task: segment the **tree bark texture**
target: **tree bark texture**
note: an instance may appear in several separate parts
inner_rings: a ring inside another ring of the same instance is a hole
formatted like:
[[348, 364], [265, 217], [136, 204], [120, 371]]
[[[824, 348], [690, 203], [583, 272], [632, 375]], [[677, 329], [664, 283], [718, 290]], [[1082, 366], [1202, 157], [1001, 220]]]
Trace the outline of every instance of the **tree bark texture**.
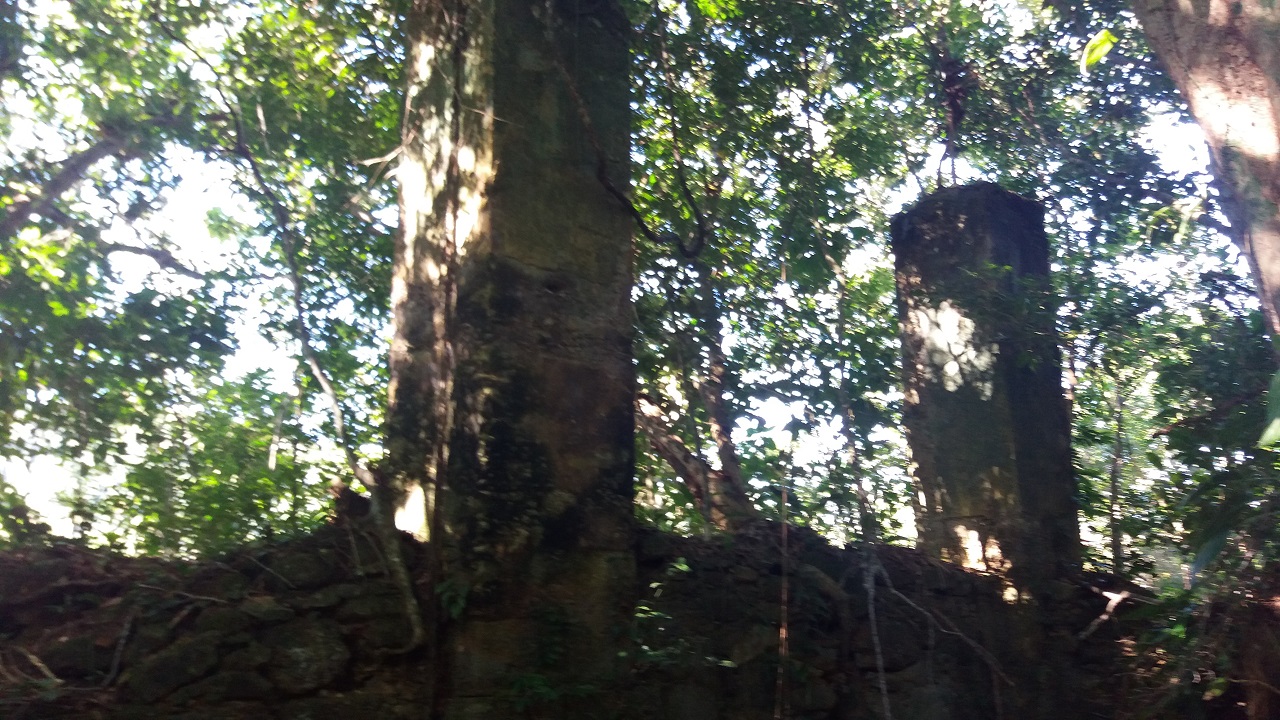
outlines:
[[573, 673], [580, 683], [612, 667], [616, 653], [608, 637], [629, 608], [633, 570], [631, 545], [634, 450], [630, 220], [596, 176], [601, 155], [614, 185], [625, 187], [629, 146], [628, 23], [613, 1], [507, 0], [415, 0], [408, 15], [408, 97], [400, 178], [402, 235], [395, 250], [388, 454], [380, 496], [397, 510], [398, 525], [429, 539], [437, 559], [436, 596], [454, 622], [449, 637], [445, 716], [504, 716], [500, 701], [517, 669], [545, 642], [567, 643], [546, 673]]
[[1002, 573], [1019, 592], [1034, 596], [1078, 563], [1079, 547], [1070, 446], [1070, 422], [1063, 393], [1049, 277], [1049, 255], [1041, 205], [988, 184], [940, 190], [893, 219], [892, 231], [904, 352], [904, 419], [917, 487], [917, 523], [922, 547], [937, 556], [975, 568]]
[[1207, 139], [1224, 209], [1230, 221], [1236, 241], [1250, 264], [1272, 338], [1280, 337], [1280, 6], [1271, 0], [1134, 0], [1133, 8], [1156, 55], [1166, 67]]

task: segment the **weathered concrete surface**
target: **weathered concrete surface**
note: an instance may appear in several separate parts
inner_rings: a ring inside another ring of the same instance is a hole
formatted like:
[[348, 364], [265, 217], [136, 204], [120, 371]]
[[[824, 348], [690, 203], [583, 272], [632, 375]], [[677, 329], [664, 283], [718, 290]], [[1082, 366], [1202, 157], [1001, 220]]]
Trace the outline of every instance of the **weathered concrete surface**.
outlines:
[[1041, 206], [990, 183], [940, 190], [893, 219], [892, 233], [904, 351], [904, 419], [918, 491], [917, 518], [922, 548], [941, 558], [1007, 576], [1016, 590], [1025, 595], [1048, 592], [1053, 579], [1070, 575], [1078, 563], [1079, 545], [1070, 444], [1070, 419], [1063, 395], [1047, 243]]

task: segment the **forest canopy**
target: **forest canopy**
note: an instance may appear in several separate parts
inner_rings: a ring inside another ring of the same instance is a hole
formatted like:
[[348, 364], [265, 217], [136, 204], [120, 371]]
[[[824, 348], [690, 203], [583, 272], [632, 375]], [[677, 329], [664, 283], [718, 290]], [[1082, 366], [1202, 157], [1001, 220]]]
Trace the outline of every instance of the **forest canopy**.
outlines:
[[[1152, 53], [1129, 5], [1105, 0], [1061, 7], [1013, 0], [805, 3], [790, 0], [626, 2], [632, 48], [631, 187], [624, 193], [635, 227], [635, 366], [639, 377], [636, 513], [644, 523], [690, 535], [715, 525], [689, 476], [714, 472], [740, 484], [752, 512], [807, 525], [837, 542], [871, 537], [909, 545], [911, 497], [900, 417], [899, 343], [887, 222], [903, 205], [936, 188], [978, 180], [995, 182], [1045, 204], [1088, 564], [1181, 590], [1207, 571], [1260, 569], [1276, 557], [1277, 459], [1258, 447], [1275, 360], [1246, 260], [1228, 238], [1233, 222], [1197, 148], [1186, 144], [1187, 108]], [[405, 105], [402, 5], [370, 2], [20, 0], [0, 10], [0, 445], [10, 477], [0, 479], [3, 543], [48, 542], [48, 526], [23, 498], [32, 480], [21, 464], [55, 457], [68, 479], [60, 497], [78, 541], [139, 553], [192, 557], [307, 530], [326, 520], [329, 484], [383, 455], [397, 170]]]

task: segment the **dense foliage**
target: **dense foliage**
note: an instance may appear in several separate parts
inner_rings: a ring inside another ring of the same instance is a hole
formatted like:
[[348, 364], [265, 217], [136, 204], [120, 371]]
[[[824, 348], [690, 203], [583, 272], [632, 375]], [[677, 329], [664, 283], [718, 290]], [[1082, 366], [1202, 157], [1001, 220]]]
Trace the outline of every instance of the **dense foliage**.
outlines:
[[[976, 0], [807, 4], [780, 0], [633, 0], [634, 82], [633, 203], [638, 212], [636, 306], [640, 387], [667, 430], [709, 468], [736, 467], [752, 501], [767, 516], [785, 515], [841, 540], [872, 536], [909, 542], [911, 497], [898, 421], [898, 342], [886, 224], [903, 204], [940, 185], [986, 178], [1042, 200], [1048, 209], [1084, 512], [1093, 567], [1123, 571], [1181, 592], [1225, 562], [1245, 577], [1274, 561], [1278, 475], [1274, 455], [1256, 449], [1273, 363], [1241, 261], [1225, 241], [1203, 161], [1179, 160], [1157, 133], [1182, 117], [1178, 101], [1122, 6], [1086, 2], [1062, 14], [1034, 3]], [[323, 518], [322, 489], [342, 471], [343, 450], [377, 458], [385, 381], [384, 353], [401, 99], [399, 22], [394, 5], [358, 2], [23, 0], [0, 16], [0, 452], [15, 461], [55, 455], [68, 473], [66, 499], [85, 541], [162, 554], [195, 554], [310, 527]], [[703, 531], [707, 521], [679, 473], [640, 436], [637, 511], [647, 522], [683, 532]], [[38, 542], [47, 532], [10, 481], [0, 485], [4, 542]], [[1081, 52], [1104, 29], [1120, 42], [1082, 73]]]
[[[72, 501], [93, 506], [92, 535], [156, 553], [212, 550], [314, 522], [332, 426], [312, 375], [286, 369], [290, 356], [313, 355], [342, 386], [347, 441], [358, 447], [375, 443], [385, 374], [377, 341], [385, 334], [391, 236], [387, 172], [399, 135], [398, 68], [394, 13], [376, 6], [346, 5], [91, 2], [18, 4], [4, 31], [14, 52], [3, 77], [3, 230], [0, 234], [0, 321], [4, 328], [0, 397], [0, 446], [8, 457], [55, 454], [81, 483]], [[245, 337], [260, 334], [269, 342], [251, 339], [229, 373], [227, 362]], [[242, 376], [245, 368], [275, 365], [273, 376]]]

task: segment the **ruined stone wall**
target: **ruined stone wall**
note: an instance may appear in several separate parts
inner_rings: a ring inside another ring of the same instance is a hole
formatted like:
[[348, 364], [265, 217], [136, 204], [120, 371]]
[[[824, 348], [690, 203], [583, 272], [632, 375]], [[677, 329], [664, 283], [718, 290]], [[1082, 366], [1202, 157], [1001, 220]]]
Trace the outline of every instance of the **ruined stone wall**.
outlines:
[[[1080, 694], [1055, 707], [1042, 706], [1045, 666], [1038, 651], [1025, 643], [1029, 623], [1039, 622], [1028, 606], [1007, 604], [1002, 598], [1002, 579], [928, 558], [920, 551], [888, 546], [833, 548], [806, 531], [792, 529], [793, 550], [786, 560], [790, 652], [782, 662], [786, 718], [857, 720], [887, 717], [918, 720], [1108, 717], [1113, 709], [1117, 628], [1113, 623], [1081, 641], [1075, 636], [1101, 609], [1086, 590], [1065, 583], [1059, 587], [1062, 631], [1053, 635], [1081, 675]], [[774, 525], [767, 532], [703, 541], [652, 535], [642, 544], [639, 559], [643, 574], [651, 579], [637, 614], [637, 636], [643, 649], [637, 662], [643, 686], [658, 689], [651, 717], [747, 719], [774, 718], [778, 672], [778, 632], [783, 564]]]
[[314, 537], [277, 547], [245, 551], [223, 561], [191, 564], [115, 557], [69, 544], [48, 549], [20, 551], [0, 557], [0, 717], [13, 720], [56, 718], [202, 718], [295, 718], [299, 720], [422, 717], [417, 701], [421, 683], [413, 681], [410, 664], [391, 655], [410, 635], [399, 590], [386, 576], [381, 552], [369, 532], [329, 528]]
[[[530, 608], [531, 626], [460, 656], [483, 666], [454, 666], [455, 682], [464, 687], [466, 674], [498, 679], [498, 688], [485, 687], [490, 717], [559, 718], [570, 712], [590, 717], [695, 720], [773, 718], [778, 686], [780, 593], [784, 568], [788, 583], [789, 653], [780, 661], [787, 718], [884, 718], [881, 678], [893, 718], [944, 720], [1071, 716], [1036, 714], [1036, 663], [1019, 647], [1020, 609], [1000, 600], [1000, 582], [897, 548], [837, 550], [801, 530], [792, 529], [792, 552], [783, 560], [775, 525], [739, 536], [695, 540], [646, 532], [636, 548], [641, 601], [630, 626], [615, 629], [626, 672], [609, 679], [576, 679], [557, 672], [576, 643], [572, 616], [551, 606]], [[0, 555], [0, 717], [10, 720], [70, 718], [348, 720], [434, 717], [425, 651], [399, 655], [408, 631], [395, 585], [388, 580], [372, 532], [334, 526], [302, 540], [242, 552], [217, 562], [194, 564], [120, 558], [70, 545]], [[1081, 667], [1107, 661], [1112, 643], [1104, 628], [1072, 650]], [[1082, 606], [1077, 624], [1082, 628], [1099, 609]], [[406, 540], [405, 553], [415, 563], [421, 548]], [[872, 593], [865, 586], [867, 561], [872, 562]]]

